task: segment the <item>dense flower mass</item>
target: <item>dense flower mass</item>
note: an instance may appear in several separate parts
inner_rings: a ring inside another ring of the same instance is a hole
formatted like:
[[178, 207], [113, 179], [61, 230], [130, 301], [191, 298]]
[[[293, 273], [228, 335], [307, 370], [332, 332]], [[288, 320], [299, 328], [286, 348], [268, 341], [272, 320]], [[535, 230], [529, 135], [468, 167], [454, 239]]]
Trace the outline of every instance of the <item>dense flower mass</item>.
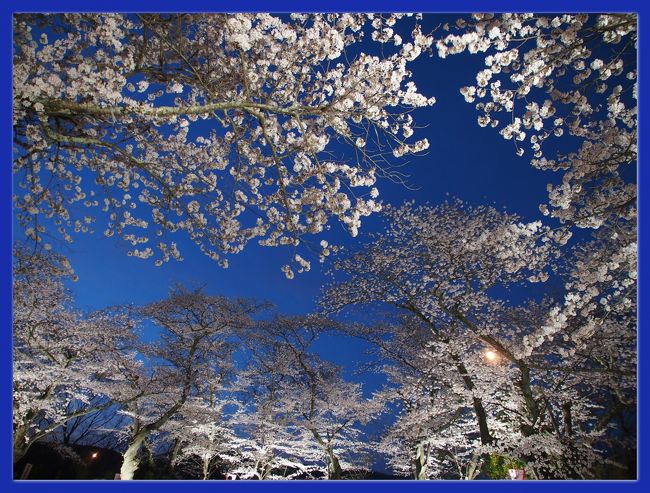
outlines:
[[[405, 17], [345, 14], [274, 16], [266, 14], [208, 15], [145, 15], [67, 14], [63, 15], [18, 15], [14, 23], [14, 119], [16, 142], [14, 169], [17, 176], [15, 203], [28, 236], [36, 241], [55, 231], [68, 242], [78, 232], [101, 231], [107, 236], [119, 235], [132, 246], [129, 255], [153, 259], [157, 265], [182, 256], [170, 233], [183, 232], [206, 254], [226, 267], [228, 254], [239, 252], [253, 239], [266, 246], [299, 245], [305, 235], [320, 234], [335, 217], [355, 236], [364, 217], [380, 210], [375, 183], [379, 176], [391, 176], [387, 150], [398, 157], [426, 150], [427, 139], [416, 140], [410, 109], [431, 105], [435, 101], [418, 93], [406, 66], [434, 41], [415, 27], [412, 41], [386, 55], [363, 53], [348, 59], [346, 51], [356, 46], [370, 28], [375, 34]], [[335, 141], [347, 146], [349, 158], [335, 159], [330, 151]]]
[[[610, 218], [621, 215], [631, 219], [636, 214], [636, 186], [622, 177], [637, 161], [637, 76], [636, 57], [637, 23], [635, 14], [572, 15], [542, 16], [531, 14], [475, 14], [470, 21], [461, 18], [454, 27], [445, 26], [454, 32], [437, 41], [438, 55], [444, 57], [464, 52], [485, 53], [485, 69], [476, 74], [476, 84], [461, 88], [461, 93], [469, 104], [476, 101], [476, 108], [481, 114], [478, 118], [478, 125], [496, 127], [505, 139], [512, 140], [519, 155], [525, 155], [524, 146], [528, 146], [533, 155], [532, 164], [537, 168], [564, 172], [561, 184], [549, 184], [550, 207], [542, 205], [542, 212], [580, 227], [597, 228]], [[547, 140], [568, 135], [577, 148], [552, 158], [544, 154]]]

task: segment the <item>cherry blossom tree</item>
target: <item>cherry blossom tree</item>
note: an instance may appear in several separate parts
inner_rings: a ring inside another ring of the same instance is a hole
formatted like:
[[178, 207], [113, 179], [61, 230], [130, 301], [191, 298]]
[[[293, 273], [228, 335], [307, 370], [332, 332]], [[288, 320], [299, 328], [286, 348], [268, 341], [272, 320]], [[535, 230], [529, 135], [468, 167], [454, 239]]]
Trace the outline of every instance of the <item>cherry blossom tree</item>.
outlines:
[[[381, 409], [378, 401], [364, 398], [360, 384], [345, 381], [342, 377], [340, 368], [324, 361], [317, 355], [312, 346], [321, 334], [339, 325], [330, 320], [318, 317], [277, 317], [257, 327], [263, 344], [256, 344], [267, 349], [254, 360], [254, 372], [259, 380], [255, 388], [262, 399], [257, 401], [256, 415], [264, 420], [257, 431], [265, 431], [266, 441], [257, 444], [270, 452], [269, 457], [279, 460], [290, 458], [303, 464], [317, 464], [326, 462], [327, 479], [341, 479], [343, 468], [363, 452], [363, 447], [359, 440], [361, 436], [359, 425], [367, 424]], [[268, 417], [282, 428], [269, 429]], [[267, 459], [267, 468], [274, 464]], [[258, 384], [262, 376], [263, 387]], [[268, 440], [272, 435], [274, 442]]]
[[[123, 453], [121, 479], [132, 479], [139, 464], [138, 452], [152, 432], [158, 431], [173, 418], [181, 415], [184, 409], [193, 399], [201, 397], [208, 402], [215, 398], [216, 386], [232, 369], [232, 345], [229, 340], [236, 330], [240, 330], [250, 325], [250, 315], [258, 309], [257, 305], [246, 300], [229, 300], [223, 297], [206, 295], [202, 290], [190, 291], [178, 285], [167, 299], [149, 304], [142, 309], [142, 314], [154, 321], [161, 331], [159, 340], [141, 347], [141, 353], [147, 357], [153, 366], [151, 374], [144, 383], [146, 394], [123, 412], [133, 419], [127, 450]], [[199, 424], [209, 426], [211, 421]]]
[[[438, 206], [415, 206], [409, 203], [397, 208], [386, 208], [387, 225], [385, 233], [358, 251], [337, 261], [334, 269], [348, 275], [340, 278], [324, 292], [323, 305], [327, 310], [339, 310], [351, 304], [386, 303], [415, 316], [428, 325], [432, 333], [443, 343], [454, 343], [457, 326], [471, 333], [482, 342], [498, 351], [511, 355], [505, 346], [490, 333], [491, 313], [501, 304], [488, 295], [490, 289], [507, 287], [525, 281], [546, 280], [548, 263], [559, 255], [555, 243], [566, 241], [565, 231], [553, 231], [537, 222], [523, 224], [517, 216], [499, 212], [488, 206], [471, 207], [456, 201]], [[473, 405], [480, 429], [482, 443], [492, 443], [486, 412], [480, 397], [475, 396]], [[463, 377], [467, 390], [472, 391], [476, 386], [464, 363], [462, 351], [454, 352], [457, 370]], [[512, 362], [518, 359], [512, 354]]]
[[24, 456], [31, 444], [56, 430], [71, 419], [105, 409], [119, 402], [127, 402], [138, 396], [131, 392], [130, 379], [140, 370], [134, 349], [133, 319], [124, 311], [106, 310], [85, 314], [72, 308], [71, 299], [63, 282], [74, 274], [65, 258], [48, 251], [34, 251], [18, 245], [14, 250], [13, 319], [13, 399], [14, 463]]
[[[604, 421], [612, 419], [613, 411], [635, 406], [634, 355], [636, 318], [636, 184], [632, 175], [637, 162], [636, 60], [637, 20], [633, 14], [539, 16], [518, 15], [475, 16], [471, 23], [458, 23], [465, 35], [450, 34], [436, 44], [441, 56], [466, 50], [486, 53], [486, 69], [477, 74], [477, 87], [462, 88], [466, 100], [483, 99], [476, 108], [483, 113], [478, 123], [498, 127], [505, 138], [523, 142], [528, 131], [534, 156], [532, 164], [538, 168], [564, 172], [560, 185], [549, 184], [550, 207], [541, 205], [542, 212], [568, 224], [597, 230], [593, 241], [580, 246], [567, 283], [564, 302], [555, 304], [544, 322], [524, 340], [524, 352], [529, 355], [539, 346], [552, 341], [563, 360], [575, 360], [579, 368], [592, 368], [591, 372], [582, 374], [581, 385], [592, 387], [595, 375], [601, 374], [599, 392], [604, 396], [618, 395], [603, 410]], [[551, 159], [542, 147], [549, 148], [547, 141], [569, 135], [556, 158]], [[512, 115], [506, 125], [500, 125], [495, 116], [506, 111]], [[607, 347], [607, 358], [601, 353], [603, 347]], [[618, 366], [606, 365], [615, 360]]]
[[[453, 345], [431, 336], [430, 328], [414, 317], [401, 317], [397, 323], [377, 326], [355, 327], [354, 333], [376, 345], [380, 352], [379, 365], [388, 377], [389, 385], [377, 396], [391, 404], [387, 408], [396, 418], [378, 443], [378, 449], [388, 456], [390, 464], [397, 473], [410, 475], [416, 479], [475, 479], [481, 471], [496, 479], [503, 479], [504, 471], [494, 469], [493, 464], [502, 460], [526, 469], [528, 476], [536, 478], [596, 478], [595, 464], [608, 459], [600, 452], [607, 436], [601, 431], [614, 410], [601, 396], [613, 393], [613, 387], [605, 381], [633, 372], [609, 371], [563, 358], [558, 365], [558, 347], [550, 344], [523, 362], [529, 370], [531, 377], [528, 387], [523, 386], [521, 368], [510, 363], [506, 356], [490, 350], [467, 334], [456, 333]], [[543, 323], [547, 306], [510, 309], [513, 313], [494, 319], [494, 325], [507, 321], [511, 329], [516, 323], [516, 330], [500, 331], [502, 340], [515, 340]], [[480, 397], [492, 439], [489, 443], [481, 443], [478, 424], [473, 411], [473, 400]], [[462, 377], [456, 370], [455, 351], [462, 353], [464, 365], [475, 386], [468, 392]]]
[[[553, 305], [544, 321], [523, 340], [523, 353], [528, 357], [541, 347], [581, 369], [573, 384], [601, 395], [610, 402], [591, 403], [601, 409], [603, 422], [595, 427], [599, 429], [617, 418], [620, 427], [610, 438], [630, 428], [625, 417], [636, 404], [634, 372], [636, 331], [636, 184], [633, 176], [637, 161], [636, 53], [637, 20], [634, 14], [536, 16], [531, 14], [505, 14], [500, 16], [474, 15], [471, 21], [459, 20], [452, 33], [437, 42], [438, 54], [442, 57], [467, 50], [471, 53], [485, 53], [486, 69], [477, 74], [476, 85], [460, 89], [468, 103], [478, 99], [479, 125], [499, 128], [502, 137], [513, 140], [519, 155], [524, 154], [524, 141], [528, 138], [533, 154], [532, 164], [537, 168], [563, 172], [561, 184], [548, 184], [550, 203], [540, 206], [541, 212], [569, 225], [596, 230], [593, 241], [579, 246], [566, 285], [564, 301]], [[558, 413], [558, 422], [573, 420], [570, 401], [565, 410]], [[504, 123], [498, 122], [499, 114], [505, 115]]]
[[[553, 389], [566, 389], [567, 394], [562, 402], [555, 404], [556, 423], [564, 428], [564, 436], [574, 436], [582, 430], [589, 429], [600, 446], [607, 449], [609, 454], [623, 460], [624, 464], [610, 460], [610, 464], [632, 477], [635, 473], [637, 382], [636, 378], [637, 314], [636, 285], [637, 269], [636, 232], [632, 225], [624, 224], [616, 228], [602, 227], [596, 232], [594, 240], [578, 245], [568, 261], [564, 300], [553, 305], [542, 320], [521, 340], [520, 351], [530, 359], [539, 359], [539, 354], [546, 354], [546, 366], [541, 361], [538, 366], [547, 370], [546, 380], [553, 383]], [[562, 362], [570, 370], [562, 372], [554, 365], [548, 365], [548, 359]]]
[[[389, 330], [397, 335], [393, 341], [385, 340], [386, 331], [370, 328], [363, 335], [382, 350], [383, 357], [395, 363], [386, 370], [396, 386], [385, 394], [407, 410], [386, 438], [402, 467], [421, 479], [428, 475], [427, 467], [442, 466], [435, 450], [456, 450], [447, 463], [457, 463], [460, 476], [473, 477], [489, 455], [506, 456], [522, 461], [534, 477], [594, 477], [594, 464], [601, 460], [600, 447], [608, 438], [598, 420], [611, 421], [623, 401], [627, 409], [634, 404], [634, 334], [636, 319], [634, 300], [630, 295], [636, 270], [633, 253], [611, 257], [618, 250], [587, 244], [579, 250], [569, 279], [591, 278], [610, 287], [603, 289], [603, 301], [594, 302], [600, 291], [576, 279], [566, 285], [572, 291], [579, 283], [584, 294], [578, 309], [564, 311], [562, 302], [548, 301], [517, 307], [494, 296], [495, 290], [545, 279], [548, 266], [558, 255], [557, 243], [566, 240], [565, 231], [518, 223], [518, 219], [485, 207], [474, 208], [454, 203], [434, 207], [405, 205], [397, 209], [387, 208], [388, 225], [385, 233], [361, 249], [337, 261], [338, 277], [325, 293], [322, 304], [330, 310], [379, 302], [392, 306], [410, 318], [408, 323]], [[596, 338], [591, 311], [605, 313], [610, 302], [628, 317], [616, 317]], [[606, 270], [594, 277], [592, 267], [605, 256], [610, 259], [617, 275]], [[619, 343], [602, 352], [602, 341], [619, 331]], [[556, 315], [552, 320], [568, 322], [562, 326], [549, 325], [549, 313]], [[467, 409], [473, 409], [474, 424], [464, 421]], [[608, 363], [626, 359], [625, 370]], [[401, 443], [407, 450], [395, 450], [395, 443]], [[473, 442], [477, 428], [481, 443]], [[624, 385], [611, 384], [622, 376]]]
[[304, 441], [297, 438], [291, 427], [291, 418], [284, 406], [282, 394], [287, 391], [286, 375], [289, 371], [291, 359], [287, 357], [287, 348], [278, 344], [268, 344], [266, 337], [258, 333], [254, 333], [243, 341], [247, 348], [248, 360], [245, 370], [239, 372], [237, 380], [233, 387], [238, 397], [238, 408], [232, 420], [241, 432], [237, 438], [242, 461], [232, 472], [245, 479], [253, 479], [264, 480], [285, 477], [284, 471], [290, 470], [292, 475], [297, 472], [311, 475], [308, 458], [319, 454], [311, 440]]
[[[363, 217], [379, 210], [375, 181], [379, 176], [398, 177], [389, 165], [393, 159], [425, 150], [429, 142], [412, 138], [415, 124], [409, 111], [435, 102], [418, 93], [406, 65], [430, 47], [433, 38], [422, 33], [417, 19], [410, 39], [403, 39], [392, 28], [404, 15], [343, 14], [274, 16], [267, 14], [198, 14], [150, 15], [82, 14], [18, 15], [14, 17], [14, 116], [16, 192], [15, 206], [27, 236], [38, 242], [52, 232], [70, 242], [74, 233], [100, 230], [107, 236], [119, 235], [132, 246], [130, 256], [155, 259], [156, 266], [182, 256], [170, 233], [182, 232], [211, 258], [227, 266], [227, 255], [241, 251], [251, 239], [265, 246], [299, 245], [303, 236], [321, 233], [335, 217], [355, 236]], [[356, 53], [365, 32], [378, 42], [369, 53]], [[297, 269], [309, 269], [309, 261], [297, 254], [294, 259]], [[343, 144], [347, 157], [336, 157], [333, 143]], [[284, 270], [289, 277], [294, 273], [289, 264]], [[327, 249], [311, 247], [318, 255]]]
[[[449, 344], [437, 342], [428, 327], [414, 317], [400, 316], [395, 322], [364, 326], [357, 324], [348, 329], [349, 333], [370, 342], [377, 350], [377, 370], [387, 376], [389, 384], [374, 397], [385, 403], [384, 412], [395, 418], [376, 444], [377, 450], [386, 455], [393, 471], [401, 475], [408, 475], [417, 480], [450, 477], [470, 480], [480, 471], [481, 445], [480, 434], [473, 412], [472, 395], [467, 392], [462, 377], [459, 373]], [[394, 318], [390, 314], [380, 313], [377, 318], [388, 321]]]

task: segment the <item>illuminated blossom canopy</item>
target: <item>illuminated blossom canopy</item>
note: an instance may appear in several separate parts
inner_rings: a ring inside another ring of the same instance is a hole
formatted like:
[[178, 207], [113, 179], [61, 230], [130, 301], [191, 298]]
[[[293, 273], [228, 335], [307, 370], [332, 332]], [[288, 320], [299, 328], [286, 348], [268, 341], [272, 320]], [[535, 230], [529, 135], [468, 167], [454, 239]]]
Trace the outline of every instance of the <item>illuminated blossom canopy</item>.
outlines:
[[[118, 234], [131, 245], [129, 255], [153, 259], [156, 265], [183, 257], [170, 233], [183, 232], [209, 257], [227, 267], [227, 255], [241, 251], [251, 239], [264, 246], [300, 245], [304, 236], [322, 233], [335, 217], [356, 237], [362, 218], [380, 209], [376, 182], [379, 176], [392, 177], [391, 160], [428, 149], [427, 139], [416, 140], [411, 109], [432, 105], [435, 100], [419, 94], [406, 65], [429, 48], [434, 39], [422, 33], [416, 19], [410, 40], [402, 40], [391, 28], [403, 15], [380, 16], [343, 14], [274, 16], [266, 14], [125, 15], [120, 14], [16, 15], [14, 26], [14, 114], [17, 182], [15, 204], [28, 237], [36, 241], [53, 232], [70, 242], [74, 233], [100, 230], [108, 237]], [[390, 38], [392, 50], [350, 55], [368, 30], [378, 49]], [[310, 262], [297, 254], [293, 260], [299, 271], [310, 269]], [[329, 254], [325, 247], [311, 246], [317, 257]], [[283, 267], [288, 278], [294, 276], [290, 265]]]
[[[454, 26], [445, 26], [451, 33], [436, 42], [438, 53], [442, 58], [468, 50], [472, 54], [483, 53], [486, 68], [476, 74], [476, 84], [460, 89], [467, 103], [476, 102], [479, 125], [497, 128], [504, 139], [513, 141], [518, 155], [525, 155], [524, 145], [533, 153], [532, 165], [542, 170], [563, 171], [562, 183], [548, 186], [550, 204], [540, 206], [542, 213], [584, 228], [597, 228], [613, 217], [636, 218], [636, 184], [623, 177], [637, 162], [637, 66], [636, 61], [637, 23], [635, 14], [571, 15], [543, 16], [527, 14], [475, 14], [470, 21], [460, 18]], [[566, 133], [579, 143], [579, 148], [553, 156], [544, 155], [543, 147], [549, 139], [562, 137]]]

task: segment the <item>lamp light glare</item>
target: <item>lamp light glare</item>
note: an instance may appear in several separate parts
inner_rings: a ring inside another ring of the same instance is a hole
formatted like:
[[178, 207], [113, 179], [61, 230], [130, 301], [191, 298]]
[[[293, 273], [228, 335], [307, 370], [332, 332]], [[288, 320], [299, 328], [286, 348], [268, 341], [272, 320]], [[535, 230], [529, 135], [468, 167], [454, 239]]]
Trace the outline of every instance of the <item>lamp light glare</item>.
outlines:
[[496, 361], [498, 356], [496, 352], [492, 350], [487, 350], [485, 353], [485, 358], [489, 361]]

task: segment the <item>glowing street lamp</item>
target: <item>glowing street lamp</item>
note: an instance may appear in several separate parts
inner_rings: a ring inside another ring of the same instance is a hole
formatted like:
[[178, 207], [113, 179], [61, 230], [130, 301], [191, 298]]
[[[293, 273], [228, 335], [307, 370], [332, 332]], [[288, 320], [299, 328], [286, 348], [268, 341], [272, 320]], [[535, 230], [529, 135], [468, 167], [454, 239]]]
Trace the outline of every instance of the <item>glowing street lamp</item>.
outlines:
[[498, 353], [493, 350], [489, 349], [485, 351], [484, 355], [485, 359], [489, 362], [496, 362], [498, 359]]
[[91, 459], [96, 459], [98, 456], [99, 455], [98, 452], [93, 452], [91, 455]]

